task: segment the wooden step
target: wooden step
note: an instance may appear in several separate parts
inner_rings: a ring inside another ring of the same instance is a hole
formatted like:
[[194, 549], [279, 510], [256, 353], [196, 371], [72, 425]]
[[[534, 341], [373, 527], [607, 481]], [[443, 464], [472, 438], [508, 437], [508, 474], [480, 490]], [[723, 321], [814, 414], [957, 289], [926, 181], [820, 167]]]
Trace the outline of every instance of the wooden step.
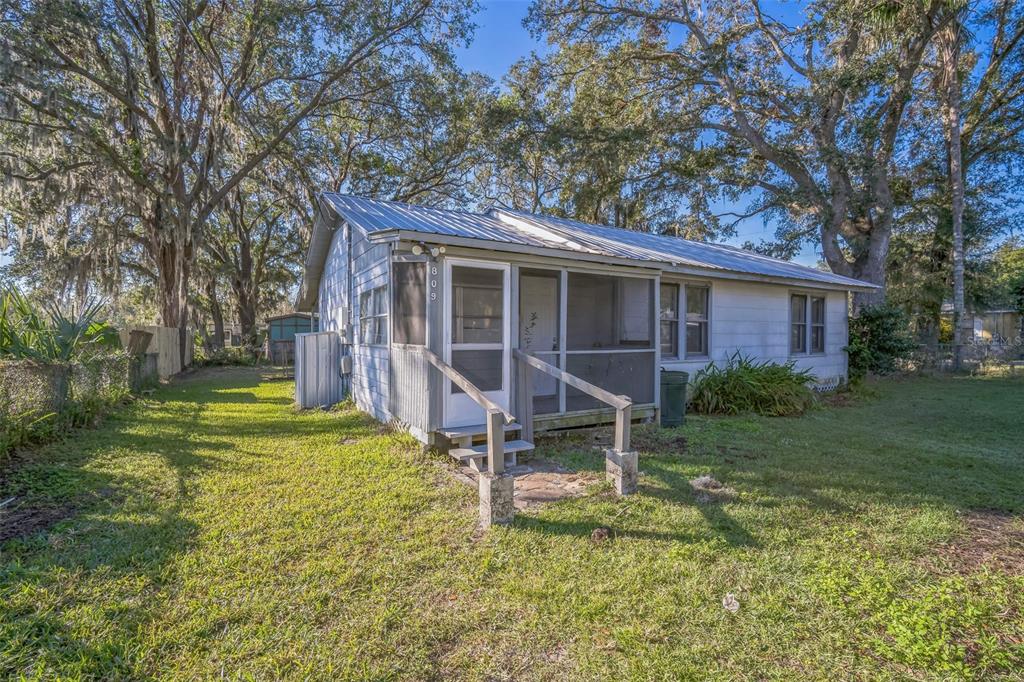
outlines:
[[[450, 455], [463, 462], [485, 459], [487, 456], [487, 445], [480, 445], [469, 447], [455, 448], [449, 451]], [[514, 440], [504, 443], [503, 450], [505, 454], [534, 450], [534, 444], [523, 440]]]
[[[487, 428], [485, 424], [473, 425], [440, 429], [439, 432], [447, 438], [453, 440], [487, 435]], [[504, 424], [504, 430], [506, 433], [520, 431], [522, 427], [519, 423]]]

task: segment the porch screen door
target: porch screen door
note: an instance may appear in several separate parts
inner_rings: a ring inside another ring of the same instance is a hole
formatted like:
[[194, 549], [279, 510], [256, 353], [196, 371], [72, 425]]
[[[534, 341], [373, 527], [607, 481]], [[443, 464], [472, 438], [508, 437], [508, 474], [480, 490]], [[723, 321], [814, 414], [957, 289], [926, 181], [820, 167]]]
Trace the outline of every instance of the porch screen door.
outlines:
[[[445, 284], [446, 319], [445, 360], [479, 389], [491, 400], [507, 409], [509, 405], [510, 387], [510, 346], [509, 291], [510, 269], [508, 264], [488, 264], [447, 258]], [[459, 387], [445, 379], [445, 425], [451, 427], [485, 423], [485, 411]]]

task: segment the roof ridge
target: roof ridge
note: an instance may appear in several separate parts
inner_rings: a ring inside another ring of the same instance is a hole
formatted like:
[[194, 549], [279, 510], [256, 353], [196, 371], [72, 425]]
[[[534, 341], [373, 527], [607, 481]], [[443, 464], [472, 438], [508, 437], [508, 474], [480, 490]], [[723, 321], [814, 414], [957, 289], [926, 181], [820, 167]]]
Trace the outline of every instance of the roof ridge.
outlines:
[[395, 206], [399, 206], [417, 210], [440, 211], [459, 214], [490, 218], [488, 214], [462, 209], [445, 208], [418, 204], [414, 204], [407, 202], [389, 199], [383, 199], [372, 197], [368, 197], [346, 193], [333, 191], [321, 191], [319, 195], [332, 195], [345, 198], [374, 203], [380, 203]]

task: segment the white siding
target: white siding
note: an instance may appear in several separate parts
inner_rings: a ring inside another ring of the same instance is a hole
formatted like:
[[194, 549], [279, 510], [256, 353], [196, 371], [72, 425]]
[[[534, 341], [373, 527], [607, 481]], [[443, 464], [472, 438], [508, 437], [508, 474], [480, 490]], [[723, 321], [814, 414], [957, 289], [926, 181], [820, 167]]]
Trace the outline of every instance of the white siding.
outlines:
[[346, 322], [345, 311], [346, 303], [349, 299], [348, 256], [348, 240], [347, 235], [350, 228], [345, 224], [341, 224], [335, 230], [325, 264], [319, 287], [319, 305], [320, 331], [339, 332]]
[[[793, 359], [798, 367], [811, 369], [821, 383], [837, 377], [847, 378], [847, 357], [843, 349], [847, 344], [847, 295], [843, 292], [819, 292], [812, 289], [793, 288], [782, 285], [713, 280], [711, 284], [710, 319], [710, 357], [680, 361], [663, 358], [661, 364], [665, 369], [682, 370], [694, 373], [707, 365], [709, 360], [722, 365], [737, 351], [752, 358], [783, 363]], [[825, 354], [789, 354], [789, 303], [791, 293], [808, 293], [826, 296], [826, 339]], [[676, 281], [665, 277], [665, 282]]]
[[[351, 234], [352, 263], [354, 267], [351, 302], [353, 313], [352, 317], [353, 355], [352, 394], [359, 407], [381, 421], [390, 421], [392, 417], [389, 410], [389, 346], [373, 346], [364, 344], [358, 327], [360, 294], [380, 286], [390, 287], [389, 246], [369, 244], [363, 232], [356, 227]], [[390, 313], [390, 292], [388, 288], [385, 298]], [[387, 343], [391, 341], [389, 328]]]

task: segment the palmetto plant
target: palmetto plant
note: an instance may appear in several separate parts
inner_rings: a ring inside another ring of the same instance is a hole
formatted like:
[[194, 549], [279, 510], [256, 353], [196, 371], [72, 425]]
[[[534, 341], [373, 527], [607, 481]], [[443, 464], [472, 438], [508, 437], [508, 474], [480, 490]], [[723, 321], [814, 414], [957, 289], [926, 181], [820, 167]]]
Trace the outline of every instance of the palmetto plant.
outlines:
[[118, 346], [119, 342], [116, 331], [98, 320], [102, 305], [96, 302], [88, 302], [77, 310], [66, 312], [56, 305], [36, 306], [19, 292], [13, 289], [0, 290], [0, 358], [27, 359], [42, 362], [66, 362]]

